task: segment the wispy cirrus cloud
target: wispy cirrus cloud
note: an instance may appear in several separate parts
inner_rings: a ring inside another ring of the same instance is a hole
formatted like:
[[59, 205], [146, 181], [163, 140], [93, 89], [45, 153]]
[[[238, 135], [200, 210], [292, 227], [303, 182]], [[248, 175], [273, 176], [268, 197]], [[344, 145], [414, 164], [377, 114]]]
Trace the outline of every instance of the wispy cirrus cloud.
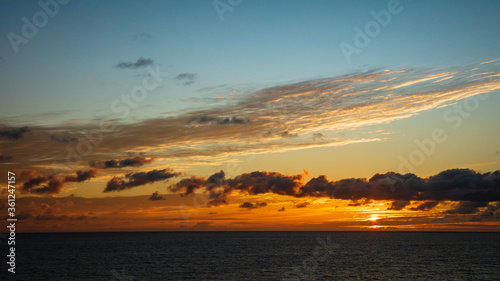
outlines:
[[[423, 111], [453, 104], [463, 99], [480, 94], [491, 93], [500, 89], [500, 76], [492, 76], [492, 72], [498, 74], [500, 66], [489, 64], [475, 65], [439, 70], [402, 69], [398, 70], [379, 69], [329, 78], [309, 80], [266, 88], [241, 94], [229, 104], [224, 103], [163, 118], [155, 118], [137, 122], [124, 123], [114, 122], [115, 130], [111, 133], [105, 134], [89, 155], [80, 155], [79, 168], [83, 169], [86, 163], [108, 161], [110, 156], [117, 158], [125, 151], [141, 151], [159, 159], [183, 159], [185, 164], [202, 159], [210, 161], [224, 156], [294, 150], [325, 146], [337, 146], [355, 143], [381, 141], [381, 136], [377, 134], [352, 134], [348, 137], [343, 137], [342, 132], [351, 132], [374, 125], [386, 123], [416, 115]], [[2, 146], [16, 161], [11, 169], [47, 167], [53, 163], [65, 163], [69, 153], [65, 143], [50, 141], [52, 136], [62, 132], [82, 131], [91, 132], [96, 129], [96, 125], [66, 125], [46, 127], [34, 124], [29, 128], [17, 127], [0, 131]], [[71, 150], [76, 151], [80, 142], [88, 141], [86, 135], [82, 133], [77, 142], [69, 143]], [[222, 90], [217, 88], [212, 91]]]
[[137, 32], [133, 34], [132, 34], [131, 38], [134, 40], [141, 41], [145, 41], [154, 39], [155, 38], [151, 35], [145, 32]]
[[20, 139], [25, 134], [29, 132], [30, 130], [29, 128], [25, 126], [26, 127], [17, 127], [19, 128], [13, 127], [0, 129], [0, 137], [5, 137], [9, 139]]
[[193, 84], [197, 78], [197, 74], [193, 73], [181, 73], [183, 74], [179, 74], [173, 78], [175, 80], [186, 86], [189, 85]]

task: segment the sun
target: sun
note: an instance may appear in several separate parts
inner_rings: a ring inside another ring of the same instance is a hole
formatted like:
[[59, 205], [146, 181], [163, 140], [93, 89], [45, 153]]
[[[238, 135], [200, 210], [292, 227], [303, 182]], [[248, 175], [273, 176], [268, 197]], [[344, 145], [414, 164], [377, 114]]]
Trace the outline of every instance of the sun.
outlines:
[[367, 219], [370, 221], [375, 221], [379, 219], [381, 217], [377, 216], [379, 215], [373, 214], [370, 216], [371, 217]]

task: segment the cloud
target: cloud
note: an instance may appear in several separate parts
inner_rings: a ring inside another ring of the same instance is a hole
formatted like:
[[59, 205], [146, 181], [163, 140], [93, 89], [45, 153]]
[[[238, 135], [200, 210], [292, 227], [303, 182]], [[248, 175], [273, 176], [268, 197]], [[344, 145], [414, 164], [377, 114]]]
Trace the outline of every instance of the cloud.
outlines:
[[149, 198], [149, 200], [155, 201], [160, 200], [166, 200], [166, 198], [158, 194], [160, 193], [157, 191], [153, 193]]
[[181, 180], [174, 185], [169, 187], [170, 190], [176, 193], [181, 193], [184, 195], [188, 195], [193, 193], [197, 190], [200, 189], [206, 185], [206, 179], [202, 177], [198, 177], [194, 176], [193, 177], [184, 179]]
[[19, 139], [24, 136], [22, 135], [31, 131], [30, 130], [28, 127], [22, 127], [16, 128], [10, 127], [12, 128], [5, 128], [0, 130], [0, 136], [5, 137], [11, 139]]
[[13, 159], [12, 157], [7, 155], [2, 155], [4, 154], [0, 153], [0, 162], [4, 161], [8, 161]]
[[130, 173], [125, 175], [124, 177], [114, 177], [107, 183], [106, 187], [103, 192], [110, 192], [126, 190], [135, 187], [158, 181], [166, 180], [181, 175], [181, 173], [174, 172], [170, 169], [156, 170], [157, 169], [147, 172]]
[[221, 117], [201, 116], [191, 118], [188, 122], [190, 124], [198, 124], [202, 125], [207, 124], [217, 124], [221, 125], [234, 124], [241, 124], [248, 123], [251, 121], [232, 116], [234, 117]]
[[[464, 102], [468, 98], [487, 93], [495, 93], [500, 87], [500, 76], [488, 77], [486, 66], [497, 72], [498, 66], [476, 65], [472, 64], [448, 69], [378, 69], [362, 72], [354, 72], [344, 75], [260, 88], [239, 89], [238, 97], [227, 101], [208, 105], [202, 108], [182, 111], [172, 115], [133, 122], [122, 122], [112, 119], [115, 133], [107, 134], [92, 150], [92, 156], [82, 156], [84, 163], [105, 161], [115, 159], [126, 151], [145, 151], [151, 155], [174, 161], [182, 161], [187, 165], [204, 161], [220, 161], [223, 157], [288, 151], [317, 147], [340, 146], [349, 144], [382, 141], [379, 133], [363, 133], [364, 129], [374, 125], [384, 124], [417, 115], [425, 111]], [[8, 169], [26, 170], [35, 169], [46, 174], [52, 163], [66, 163], [68, 152], [55, 141], [51, 141], [50, 136], [67, 131], [89, 131], [100, 130], [99, 126], [92, 122], [77, 125], [66, 123], [49, 126], [35, 125], [38, 120], [32, 120], [29, 137], [2, 143], [2, 149], [17, 160]], [[229, 85], [207, 90], [207, 95], [217, 96], [234, 94]], [[441, 73], [447, 81], [429, 80], [390, 90], [394, 86], [430, 77]], [[329, 137], [313, 139], [315, 131]], [[7, 173], [7, 167], [0, 167], [0, 173]], [[0, 124], [3, 129], [8, 124]], [[353, 133], [343, 134], [348, 131]]]
[[490, 217], [497, 216], [500, 220], [500, 202], [496, 202], [494, 203], [490, 203], [487, 207], [480, 215], [484, 217]]
[[244, 202], [238, 207], [241, 208], [245, 208], [249, 210], [251, 209], [255, 209], [267, 206], [267, 203], [263, 202], [257, 202], [254, 204], [250, 202]]
[[311, 204], [308, 202], [303, 202], [298, 204], [294, 207], [299, 208], [305, 208], [309, 205]]
[[[394, 201], [391, 206], [393, 210], [400, 209], [408, 205], [409, 201], [436, 201], [434, 202], [425, 202], [415, 210], [428, 210], [437, 205], [439, 201], [461, 201], [484, 202], [477, 204], [487, 206], [485, 202], [500, 201], [500, 171], [484, 173], [480, 173], [467, 169], [450, 169], [428, 178], [421, 178], [413, 174], [407, 174], [403, 175], [392, 172], [384, 174], [376, 174], [369, 179], [359, 178], [340, 179], [335, 181], [330, 181], [323, 175], [313, 178], [306, 183], [302, 183], [303, 175], [286, 175], [275, 172], [256, 171], [239, 175], [231, 179], [226, 179], [223, 171], [217, 173], [217, 180], [209, 182], [207, 178], [197, 177], [192, 177], [188, 179], [184, 179], [170, 187], [171, 191], [185, 195], [193, 193], [197, 190], [208, 193], [208, 197], [212, 200], [226, 201], [227, 195], [236, 192], [250, 195], [269, 194], [287, 195], [298, 198], [310, 197], [315, 198], [325, 198], [349, 200], [390, 200]], [[405, 180], [399, 181], [390, 186], [386, 180], [395, 176]]]
[[59, 136], [55, 135], [51, 135], [50, 138], [52, 140], [61, 143], [66, 143], [77, 142], [79, 139], [76, 137], [71, 136], [67, 135]]
[[145, 58], [141, 57], [135, 62], [130, 62], [132, 61], [126, 62], [122, 62], [116, 65], [117, 68], [124, 69], [134, 69], [148, 66], [153, 64], [153, 60], [149, 58]]
[[428, 201], [430, 202], [425, 202], [420, 204], [416, 207], [411, 207], [410, 210], [415, 211], [428, 211], [432, 209], [440, 203], [437, 201]]
[[194, 73], [184, 73], [180, 74], [175, 77], [174, 76], [174, 80], [181, 82], [182, 82], [183, 85], [189, 85], [193, 84], [196, 79], [197, 79], [197, 75]]
[[386, 210], [400, 210], [402, 209], [411, 203], [410, 201], [394, 201], [390, 204], [392, 205]]
[[278, 208], [278, 212], [284, 212], [285, 211], [285, 207], [283, 207], [279, 209]]
[[456, 204], [453, 209], [445, 211], [446, 214], [474, 214], [479, 212], [479, 208], [488, 206], [488, 202], [479, 202], [461, 201]]
[[[55, 194], [60, 193], [65, 184], [75, 182], [77, 183], [90, 180], [90, 179], [95, 177], [99, 170], [95, 168], [87, 171], [77, 171], [75, 175], [68, 175], [62, 178], [59, 178], [54, 175], [46, 176], [40, 175], [26, 180], [20, 189], [22, 193], [49, 194]], [[20, 178], [25, 178], [33, 174], [32, 171], [23, 171]]]
[[349, 202], [348, 206], [359, 206], [366, 205], [371, 203], [373, 202], [366, 198], [364, 198], [360, 200], [353, 200], [350, 204]]
[[88, 164], [92, 167], [95, 167], [104, 169], [113, 168], [119, 168], [130, 167], [130, 166], [134, 167], [138, 167], [147, 164], [151, 164], [151, 163], [158, 158], [154, 157], [148, 159], [142, 156], [135, 156], [137, 157], [128, 158], [120, 160], [113, 160], [115, 159], [104, 161], [92, 161]]
[[94, 177], [96, 177], [95, 176], [99, 170], [99, 169], [94, 168], [87, 171], [78, 171], [76, 172], [76, 176], [72, 175], [68, 175], [63, 179], [67, 182], [81, 182], [86, 181]]

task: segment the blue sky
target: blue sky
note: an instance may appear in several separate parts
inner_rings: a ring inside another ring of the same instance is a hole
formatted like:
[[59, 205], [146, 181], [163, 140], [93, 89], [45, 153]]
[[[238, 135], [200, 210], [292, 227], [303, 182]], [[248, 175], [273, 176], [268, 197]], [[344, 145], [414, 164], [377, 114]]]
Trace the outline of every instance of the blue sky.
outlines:
[[[109, 1], [105, 2], [73, 1], [61, 6], [59, 11], [28, 43], [19, 45], [19, 53], [15, 54], [6, 35], [10, 32], [21, 34], [22, 17], [30, 18], [42, 8], [34, 1], [2, 2], [0, 33], [4, 35], [0, 43], [2, 60], [0, 81], [2, 100], [1, 117], [47, 113], [64, 110], [74, 111], [64, 118], [87, 118], [109, 114], [109, 103], [139, 83], [142, 70], [120, 70], [115, 67], [119, 62], [136, 60], [140, 57], [150, 58], [173, 76], [183, 73], [196, 73], [198, 81], [187, 87], [180, 87], [171, 81], [165, 82], [155, 97], [147, 100], [143, 105], [157, 105], [152, 110], [157, 114], [200, 105], [179, 100], [201, 95], [196, 89], [225, 85], [241, 90], [256, 89], [275, 84], [346, 74], [356, 70], [367, 70], [380, 67], [427, 67], [438, 68], [459, 65], [496, 58], [498, 53], [500, 23], [497, 19], [499, 5], [497, 1], [472, 2], [468, 1], [401, 1], [402, 12], [392, 16], [390, 24], [382, 28], [380, 32], [361, 53], [352, 55], [352, 62], [348, 64], [338, 46], [342, 42], [353, 44], [355, 26], [362, 28], [373, 19], [370, 11], [386, 10], [388, 1], [244, 1], [231, 12], [224, 13], [224, 20], [220, 21], [211, 1]], [[136, 115], [145, 115], [138, 109]]]

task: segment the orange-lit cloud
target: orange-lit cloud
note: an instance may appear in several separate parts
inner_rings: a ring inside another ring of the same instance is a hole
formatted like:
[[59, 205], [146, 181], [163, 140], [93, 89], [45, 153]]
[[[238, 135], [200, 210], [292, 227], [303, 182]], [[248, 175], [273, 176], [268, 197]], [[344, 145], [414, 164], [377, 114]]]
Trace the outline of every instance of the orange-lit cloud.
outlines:
[[[195, 110], [170, 117], [150, 119], [133, 123], [121, 123], [110, 120], [102, 123], [95, 122], [84, 125], [64, 125], [48, 127], [42, 125], [18, 126], [13, 122], [0, 126], [0, 142], [3, 148], [15, 161], [8, 167], [13, 171], [36, 169], [43, 173], [58, 166], [72, 170], [83, 169], [90, 162], [99, 167], [129, 167], [123, 154], [132, 151], [142, 152], [161, 160], [171, 160], [182, 159], [185, 164], [201, 161], [213, 161], [222, 156], [294, 150], [316, 147], [343, 145], [362, 142], [381, 141], [379, 135], [340, 137], [340, 133], [410, 117], [427, 110], [452, 104], [462, 99], [500, 89], [500, 77], [490, 75], [499, 71], [497, 66], [488, 64], [463, 67], [459, 69], [431, 70], [422, 71], [413, 69], [359, 72], [337, 77], [312, 80], [266, 88], [242, 94], [229, 105], [225, 103], [201, 110]], [[71, 142], [53, 141], [55, 135], [62, 135]], [[0, 166], [0, 172], [5, 171], [5, 166]], [[114, 171], [104, 171], [106, 175]], [[431, 85], [423, 81], [432, 81]], [[147, 161], [140, 164], [151, 164]]]

